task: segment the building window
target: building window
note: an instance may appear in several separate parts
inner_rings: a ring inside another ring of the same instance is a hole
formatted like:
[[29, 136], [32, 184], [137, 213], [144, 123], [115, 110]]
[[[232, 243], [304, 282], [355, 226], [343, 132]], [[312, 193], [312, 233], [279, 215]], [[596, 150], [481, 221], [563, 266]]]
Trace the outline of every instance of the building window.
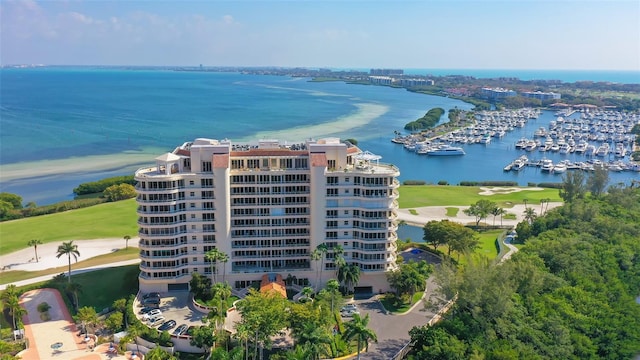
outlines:
[[195, 236], [192, 236], [192, 240], [195, 241], [197, 240], [197, 236], [193, 235]]
[[192, 251], [197, 251], [197, 247], [193, 246], [195, 247], [192, 247]]
[[193, 180], [190, 180], [189, 183], [190, 185], [194, 185], [195, 184]]
[[212, 172], [212, 162], [203, 161], [202, 164], [202, 171], [205, 172]]

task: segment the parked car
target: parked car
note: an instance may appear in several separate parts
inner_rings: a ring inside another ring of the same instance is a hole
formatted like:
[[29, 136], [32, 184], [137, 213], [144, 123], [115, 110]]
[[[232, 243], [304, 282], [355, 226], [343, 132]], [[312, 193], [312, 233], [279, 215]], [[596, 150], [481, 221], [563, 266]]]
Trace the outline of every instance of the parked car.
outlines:
[[147, 306], [148, 307], [143, 307], [140, 311], [139, 313], [141, 314], [145, 314], [155, 309], [157, 309], [157, 307]]
[[349, 303], [351, 304], [346, 304], [346, 305], [342, 307], [340, 311], [343, 312], [357, 310], [357, 305], [353, 303]]
[[360, 312], [356, 309], [354, 310], [342, 311], [341, 314], [344, 317], [352, 317], [356, 314], [360, 315]]
[[160, 298], [152, 297], [148, 297], [150, 298], [145, 299], [142, 301], [142, 305], [146, 307], [147, 306], [159, 306], [160, 302]]
[[150, 311], [143, 315], [143, 319], [147, 320], [162, 314], [162, 312], [158, 309], [154, 309]]
[[152, 293], [148, 293], [144, 295], [143, 294], [143, 299], [156, 298], [160, 299], [161, 297], [159, 293], [157, 292], [150, 292]]
[[165, 331], [171, 329], [176, 326], [176, 321], [172, 320], [170, 320], [165, 322], [157, 328], [160, 331]]
[[152, 327], [154, 327], [164, 323], [165, 319], [164, 316], [160, 315], [157, 316], [152, 318], [151, 317], [148, 321], [148, 325]]
[[177, 336], [181, 335], [187, 330], [188, 326], [189, 325], [183, 324], [182, 324], [176, 328], [173, 332], [173, 335]]

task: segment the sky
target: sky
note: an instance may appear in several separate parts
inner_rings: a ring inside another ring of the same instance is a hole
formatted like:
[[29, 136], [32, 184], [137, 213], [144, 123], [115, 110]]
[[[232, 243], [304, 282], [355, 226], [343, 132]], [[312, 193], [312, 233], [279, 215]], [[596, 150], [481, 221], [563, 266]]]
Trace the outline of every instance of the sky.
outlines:
[[506, 0], [394, 1], [370, 0], [348, 1], [273, 1], [176, 1], [0, 0], [0, 64], [94, 65], [241, 66], [324, 67], [335, 68], [478, 69], [640, 70], [640, 0], [589, 1], [565, 0], [546, 1]]

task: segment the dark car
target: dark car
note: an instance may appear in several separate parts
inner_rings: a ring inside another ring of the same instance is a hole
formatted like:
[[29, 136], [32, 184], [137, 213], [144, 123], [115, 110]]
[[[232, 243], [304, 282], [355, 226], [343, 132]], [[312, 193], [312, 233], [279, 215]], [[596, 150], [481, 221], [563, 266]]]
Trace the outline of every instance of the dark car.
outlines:
[[189, 325], [183, 324], [180, 325], [180, 326], [176, 328], [173, 332], [173, 335], [177, 336], [181, 335], [187, 330], [188, 326]]
[[157, 308], [152, 306], [146, 306], [148, 307], [143, 307], [140, 311], [139, 313], [141, 314], [145, 314]]
[[161, 297], [159, 293], [157, 292], [150, 292], [152, 293], [148, 293], [143, 296], [143, 299], [157, 298], [160, 299]]
[[142, 302], [143, 306], [147, 307], [151, 307], [155, 306], [155, 307], [159, 306], [160, 302], [160, 298], [153, 297], [149, 297], [149, 298], [143, 300]]
[[176, 326], [176, 321], [172, 320], [170, 320], [165, 322], [157, 328], [160, 331], [165, 331], [170, 329]]

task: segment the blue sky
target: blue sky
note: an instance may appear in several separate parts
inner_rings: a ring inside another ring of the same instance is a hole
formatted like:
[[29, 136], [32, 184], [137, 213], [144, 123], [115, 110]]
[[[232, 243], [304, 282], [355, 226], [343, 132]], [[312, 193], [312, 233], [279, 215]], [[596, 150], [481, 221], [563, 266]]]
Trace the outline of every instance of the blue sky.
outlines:
[[563, 69], [640, 70], [640, 1], [489, 1], [485, 0], [419, 1], [85, 1], [70, 0], [63, 1], [0, 0], [0, 64], [121, 65], [292, 66], [354, 68], [382, 67], [448, 69]]

